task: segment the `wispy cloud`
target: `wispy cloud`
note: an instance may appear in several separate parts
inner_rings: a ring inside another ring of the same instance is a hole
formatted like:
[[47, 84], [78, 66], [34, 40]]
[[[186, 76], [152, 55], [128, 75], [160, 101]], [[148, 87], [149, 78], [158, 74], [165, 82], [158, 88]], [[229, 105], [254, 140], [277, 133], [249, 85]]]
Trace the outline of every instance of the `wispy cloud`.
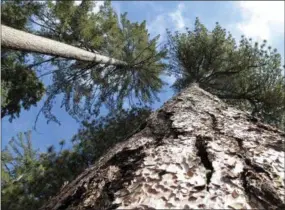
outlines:
[[154, 21], [152, 21], [149, 25], [147, 22], [147, 26], [148, 30], [149, 31], [151, 36], [153, 37], [159, 34], [160, 34], [161, 38], [162, 41], [165, 37], [167, 21], [165, 16], [166, 15], [162, 14], [156, 17]]
[[273, 36], [284, 36], [284, 1], [241, 1], [236, 3], [241, 12], [241, 17], [242, 15], [243, 21], [238, 23], [237, 27], [245, 36], [251, 37], [259, 41], [264, 39], [271, 40]]
[[161, 36], [161, 41], [164, 41], [166, 37], [166, 30], [167, 28], [172, 30], [173, 31], [180, 31], [184, 29], [186, 20], [188, 20], [183, 13], [184, 9], [185, 11], [185, 6], [184, 2], [180, 3], [179, 3], [175, 9], [169, 12], [161, 11], [161, 13], [151, 22], [147, 26], [151, 35], [156, 36], [154, 35], [160, 34]]
[[[184, 14], [183, 16], [183, 11], [185, 10], [185, 6], [184, 2], [180, 3], [179, 3], [175, 9], [169, 12], [161, 11], [160, 15], [157, 16], [154, 21], [153, 21], [146, 27], [148, 28], [151, 35], [154, 36], [158, 34], [160, 34], [160, 41], [161, 43], [165, 41], [166, 41], [166, 28], [171, 29], [171, 31], [181, 31], [185, 29], [185, 23], [187, 19]], [[168, 85], [172, 85], [175, 81], [176, 80], [175, 76], [162, 75], [163, 82], [164, 81], [168, 83]]]
[[180, 30], [184, 28], [185, 28], [185, 18], [182, 13], [185, 7], [184, 3], [179, 3], [177, 8], [173, 13], [172, 11], [169, 15], [174, 23], [176, 28], [178, 29], [176, 30]]

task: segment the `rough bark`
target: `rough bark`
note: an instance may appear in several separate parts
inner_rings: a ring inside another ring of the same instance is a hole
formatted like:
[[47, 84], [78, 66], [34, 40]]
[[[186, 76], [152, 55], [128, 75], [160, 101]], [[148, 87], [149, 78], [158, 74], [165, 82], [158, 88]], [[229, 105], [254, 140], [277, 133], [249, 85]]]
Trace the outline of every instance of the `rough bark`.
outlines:
[[273, 127], [262, 123], [257, 119], [224, 103], [216, 97], [201, 89], [197, 85], [193, 85], [169, 101], [160, 109], [153, 113], [143, 126], [126, 141], [115, 146], [93, 166], [88, 169], [69, 184], [64, 187], [58, 195], [50, 200], [42, 209], [56, 210], [63, 209], [85, 209], [192, 209], [284, 209], [284, 151], [285, 134]]
[[67, 58], [72, 59], [92, 62], [104, 64], [127, 66], [126, 62], [111, 58], [95, 53], [90, 52], [76, 47], [46, 38], [15, 29], [1, 24], [1, 30], [2, 34], [1, 39], [1, 46], [10, 49], [25, 51], [39, 53]]

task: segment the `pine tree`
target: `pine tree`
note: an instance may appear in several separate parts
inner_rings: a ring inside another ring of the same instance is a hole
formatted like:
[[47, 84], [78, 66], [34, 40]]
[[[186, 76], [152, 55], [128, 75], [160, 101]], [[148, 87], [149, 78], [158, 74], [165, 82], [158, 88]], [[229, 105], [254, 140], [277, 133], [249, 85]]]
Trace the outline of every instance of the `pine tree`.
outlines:
[[174, 85], [175, 90], [179, 91], [186, 87], [193, 82], [198, 82], [200, 86], [230, 103], [249, 111], [256, 116], [262, 117], [267, 122], [283, 127], [282, 120], [285, 115], [285, 79], [283, 74], [282, 76], [281, 58], [280, 54], [270, 46], [266, 47], [267, 43], [265, 40], [261, 45], [250, 38], [249, 39], [243, 36], [238, 45], [229, 31], [228, 33], [217, 23], [213, 30], [209, 31], [197, 18], [195, 22], [194, 30], [188, 30], [184, 33], [177, 32], [173, 34], [168, 31], [168, 40], [167, 47], [169, 50], [169, 56], [170, 60], [169, 71], [175, 73], [178, 78]]
[[[31, 28], [31, 24], [41, 28], [33, 33], [83, 49], [92, 52], [98, 52], [103, 55], [121, 60], [126, 62], [130, 65], [123, 67], [112, 65], [99, 65], [95, 63], [85, 62], [60, 58], [56, 56], [48, 57], [31, 54], [34, 62], [30, 65], [35, 71], [42, 70], [40, 65], [47, 64], [52, 65], [53, 70], [45, 72], [40, 76], [51, 74], [53, 79], [53, 84], [49, 85], [46, 89], [47, 98], [41, 111], [46, 116], [48, 120], [59, 122], [52, 112], [53, 103], [57, 95], [63, 94], [62, 107], [72, 116], [76, 119], [81, 120], [90, 115], [99, 115], [100, 107], [104, 105], [111, 110], [116, 110], [121, 109], [125, 101], [128, 101], [131, 106], [150, 104], [159, 99], [155, 96], [164, 84], [159, 77], [166, 66], [160, 60], [166, 56], [166, 51], [162, 49], [157, 49], [158, 36], [151, 40], [146, 27], [145, 22], [141, 23], [132, 23], [126, 18], [126, 14], [122, 15], [120, 23], [117, 15], [112, 8], [110, 1], [106, 1], [97, 14], [92, 12], [95, 2], [89, 1], [82, 1], [80, 5], [76, 6], [73, 1], [57, 1], [55, 4], [50, 1], [42, 3], [38, 10], [25, 18], [27, 27]], [[29, 4], [23, 3], [22, 7], [28, 7]], [[6, 9], [14, 6], [7, 4]]]
[[16, 209], [22, 209], [29, 206], [32, 208], [35, 206], [39, 207], [43, 203], [40, 203], [38, 198], [34, 196], [31, 192], [34, 184], [35, 184], [35, 177], [41, 176], [44, 171], [44, 167], [38, 162], [38, 152], [32, 147], [31, 138], [31, 132], [27, 132], [25, 133], [19, 133], [17, 138], [12, 138], [9, 143], [1, 152], [1, 179], [2, 177], [1, 186], [1, 208], [9, 210]]
[[[26, 64], [27, 53], [13, 51], [2, 48], [1, 53], [1, 118], [9, 116], [11, 120], [19, 116], [21, 109], [29, 110], [31, 107], [36, 105], [41, 99], [44, 94], [44, 84], [37, 78], [36, 74], [29, 65]], [[14, 28], [22, 30], [29, 31], [29, 27], [25, 27], [30, 16], [40, 10], [41, 5], [33, 1], [24, 1], [26, 2], [15, 0], [17, 1], [1, 1], [1, 24], [6, 24]]]

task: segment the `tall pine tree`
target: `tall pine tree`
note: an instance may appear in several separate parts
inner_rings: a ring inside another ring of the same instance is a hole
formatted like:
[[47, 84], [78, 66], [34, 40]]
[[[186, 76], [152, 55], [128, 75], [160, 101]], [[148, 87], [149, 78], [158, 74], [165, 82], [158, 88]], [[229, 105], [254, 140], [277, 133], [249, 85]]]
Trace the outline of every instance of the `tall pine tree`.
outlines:
[[282, 74], [281, 57], [277, 50], [267, 45], [266, 39], [262, 44], [242, 36], [240, 42], [236, 43], [230, 32], [227, 33], [218, 22], [211, 32], [196, 18], [194, 29], [182, 33], [176, 32], [174, 34], [168, 31], [168, 41], [167, 45], [170, 60], [169, 71], [175, 74], [178, 78], [174, 85], [174, 89], [179, 91], [188, 86], [193, 82], [197, 82], [200, 86], [230, 103], [249, 111], [253, 114], [263, 118], [266, 122], [274, 124], [284, 128], [285, 106], [285, 78]]

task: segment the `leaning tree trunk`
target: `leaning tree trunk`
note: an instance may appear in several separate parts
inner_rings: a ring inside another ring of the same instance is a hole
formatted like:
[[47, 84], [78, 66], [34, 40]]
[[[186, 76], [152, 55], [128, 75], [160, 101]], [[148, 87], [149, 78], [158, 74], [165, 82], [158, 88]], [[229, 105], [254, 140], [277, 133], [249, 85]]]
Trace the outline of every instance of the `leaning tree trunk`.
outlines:
[[125, 142], [117, 145], [102, 157], [94, 166], [89, 168], [72, 182], [64, 187], [58, 195], [50, 200], [42, 209], [54, 210], [59, 209], [147, 209], [230, 209], [284, 209], [284, 148], [285, 134], [277, 129], [262, 123], [257, 118], [252, 118], [249, 114], [228, 106], [216, 97], [201, 89], [197, 85], [193, 85], [168, 102], [160, 109], [153, 113], [143, 126]]
[[90, 52], [73, 46], [56, 41], [43, 37], [32, 34], [3, 25], [1, 25], [1, 46], [10, 49], [25, 51], [39, 53], [73, 59], [77, 60], [93, 62], [103, 64], [107, 64], [119, 66], [126, 66], [127, 64], [126, 62], [122, 61], [95, 53]]

